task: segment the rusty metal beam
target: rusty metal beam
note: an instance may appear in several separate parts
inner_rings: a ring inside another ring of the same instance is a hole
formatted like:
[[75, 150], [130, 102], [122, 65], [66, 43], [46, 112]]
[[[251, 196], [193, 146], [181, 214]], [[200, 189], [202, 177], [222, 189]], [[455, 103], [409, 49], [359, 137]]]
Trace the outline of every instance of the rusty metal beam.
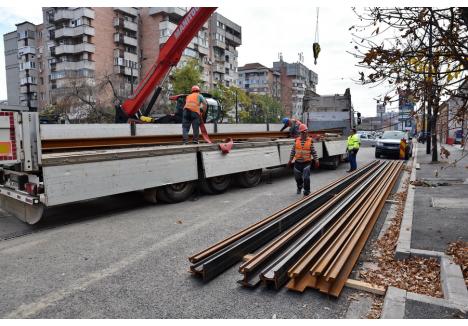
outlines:
[[[182, 135], [152, 135], [150, 136], [137, 136], [115, 137], [86, 138], [72, 139], [48, 139], [40, 141], [44, 152], [53, 151], [58, 151], [92, 149], [124, 147], [146, 146], [155, 145], [182, 144]], [[268, 139], [269, 140], [273, 139], [288, 138], [289, 132], [271, 131], [263, 132], [242, 132], [220, 133], [210, 134], [211, 141], [221, 142], [230, 137], [235, 141], [242, 141]], [[336, 129], [326, 129], [308, 133], [316, 137], [327, 133], [336, 131]]]

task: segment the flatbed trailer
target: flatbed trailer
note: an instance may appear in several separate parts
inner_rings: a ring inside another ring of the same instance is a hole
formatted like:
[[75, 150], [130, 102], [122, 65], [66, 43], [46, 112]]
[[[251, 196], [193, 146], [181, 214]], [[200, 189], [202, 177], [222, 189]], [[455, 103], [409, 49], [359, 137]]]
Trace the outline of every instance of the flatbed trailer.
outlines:
[[[260, 180], [263, 169], [285, 166], [288, 161], [294, 139], [282, 138], [267, 139], [268, 131], [264, 128], [280, 129], [281, 125], [217, 125], [218, 137], [241, 134], [246, 140], [234, 142], [232, 149], [227, 155], [221, 152], [218, 144], [194, 144], [190, 145], [141, 143], [140, 137], [180, 135], [181, 125], [140, 125], [134, 126], [118, 124], [98, 125], [40, 125], [37, 114], [32, 112], [0, 112], [0, 207], [26, 223], [34, 224], [40, 221], [46, 208], [106, 196], [140, 190], [148, 201], [155, 202], [160, 201], [170, 203], [180, 202], [188, 198], [197, 186], [207, 193], [219, 193], [225, 191], [233, 181], [244, 187], [254, 187]], [[315, 141], [315, 147], [322, 164], [337, 167], [346, 150], [346, 141], [338, 138], [334, 140]], [[127, 143], [123, 145], [112, 141], [120, 138], [134, 137], [134, 144]], [[47, 144], [68, 140], [68, 149], [61, 145], [47, 148]], [[209, 132], [214, 133], [214, 126], [207, 125]], [[89, 145], [92, 139], [99, 144]]]

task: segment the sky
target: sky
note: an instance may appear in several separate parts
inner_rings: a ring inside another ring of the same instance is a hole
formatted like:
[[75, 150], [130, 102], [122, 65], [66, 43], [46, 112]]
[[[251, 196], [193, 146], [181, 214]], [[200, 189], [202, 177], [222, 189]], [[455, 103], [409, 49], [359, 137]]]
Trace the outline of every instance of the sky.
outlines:
[[[321, 95], [343, 94], [346, 88], [350, 88], [354, 109], [366, 116], [376, 116], [376, 99], [387, 90], [383, 87], [370, 88], [355, 82], [359, 77], [356, 58], [345, 51], [352, 51], [354, 44], [350, 44], [351, 38], [349, 27], [359, 22], [347, 2], [327, 1], [318, 1], [320, 7], [316, 7], [317, 1], [296, 3], [292, 0], [287, 1], [288, 6], [282, 1], [276, 7], [272, 1], [252, 0], [241, 5], [237, 2], [203, 1], [194, 0], [190, 1], [170, 1], [171, 5], [191, 6], [196, 2], [200, 5], [219, 5], [218, 12], [242, 27], [242, 45], [238, 47], [239, 56], [238, 60], [239, 66], [249, 63], [258, 62], [271, 68], [273, 63], [278, 60], [278, 54], [282, 53], [284, 62], [296, 62], [299, 58], [298, 53], [303, 53], [304, 64], [318, 74], [317, 93]], [[15, 30], [15, 24], [27, 20], [36, 24], [43, 22], [41, 7], [35, 4], [47, 5], [41, 1], [29, 6], [0, 8], [2, 15], [0, 30], [1, 35]], [[92, 2], [88, 1], [88, 5], [154, 6], [166, 1], [112, 1], [112, 4], [97, 0]], [[0, 101], [7, 98], [4, 61], [3, 39], [0, 43]], [[316, 66], [314, 62], [312, 47], [315, 37], [317, 8], [319, 9], [318, 27], [321, 50]], [[2, 2], [0, 4], [8, 6], [8, 2]], [[361, 5], [369, 5], [368, 1]]]

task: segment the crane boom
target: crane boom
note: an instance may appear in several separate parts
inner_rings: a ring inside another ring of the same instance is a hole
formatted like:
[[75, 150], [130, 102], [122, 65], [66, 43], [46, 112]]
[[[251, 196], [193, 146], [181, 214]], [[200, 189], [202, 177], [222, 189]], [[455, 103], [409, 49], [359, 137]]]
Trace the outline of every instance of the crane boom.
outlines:
[[174, 67], [179, 62], [184, 50], [216, 9], [216, 7], [192, 7], [181, 20], [177, 27], [167, 41], [160, 50], [158, 58], [144, 77], [137, 87], [134, 93], [123, 103], [121, 107], [123, 111], [128, 117], [132, 117], [140, 110], [147, 99], [163, 81], [173, 65]]

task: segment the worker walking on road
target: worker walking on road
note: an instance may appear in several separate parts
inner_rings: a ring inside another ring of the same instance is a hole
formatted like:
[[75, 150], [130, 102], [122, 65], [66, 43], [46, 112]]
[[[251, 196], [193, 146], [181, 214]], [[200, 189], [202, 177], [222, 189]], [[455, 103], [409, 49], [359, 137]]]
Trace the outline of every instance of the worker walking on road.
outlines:
[[[200, 87], [196, 85], [191, 88], [191, 94], [186, 97], [185, 105], [182, 116], [182, 124], [183, 138], [184, 144], [188, 144], [188, 134], [190, 130], [191, 125], [193, 129], [193, 142], [197, 145], [199, 138], [199, 131], [200, 121], [202, 117], [203, 112], [206, 112], [207, 107], [207, 103], [204, 97], [200, 93]], [[202, 105], [202, 111], [199, 109]]]
[[300, 120], [296, 119], [290, 119], [286, 117], [282, 119], [282, 122], [284, 125], [280, 131], [282, 131], [287, 128], [289, 127], [290, 128], [289, 130], [290, 136], [291, 138], [295, 138], [299, 136], [300, 134], [299, 130], [299, 126], [302, 124]]
[[304, 187], [304, 196], [310, 195], [310, 172], [312, 160], [313, 159], [315, 168], [319, 168], [319, 160], [313, 144], [312, 138], [308, 136], [308, 130], [306, 125], [300, 123], [299, 129], [300, 137], [297, 137], [291, 151], [290, 159], [287, 166], [291, 167], [294, 159], [294, 174], [297, 186], [297, 194], [300, 194]]
[[350, 169], [346, 172], [351, 172], [357, 169], [356, 157], [360, 147], [360, 139], [358, 135], [356, 133], [356, 129], [352, 127], [350, 136], [348, 137], [347, 144], [348, 159], [350, 164]]

